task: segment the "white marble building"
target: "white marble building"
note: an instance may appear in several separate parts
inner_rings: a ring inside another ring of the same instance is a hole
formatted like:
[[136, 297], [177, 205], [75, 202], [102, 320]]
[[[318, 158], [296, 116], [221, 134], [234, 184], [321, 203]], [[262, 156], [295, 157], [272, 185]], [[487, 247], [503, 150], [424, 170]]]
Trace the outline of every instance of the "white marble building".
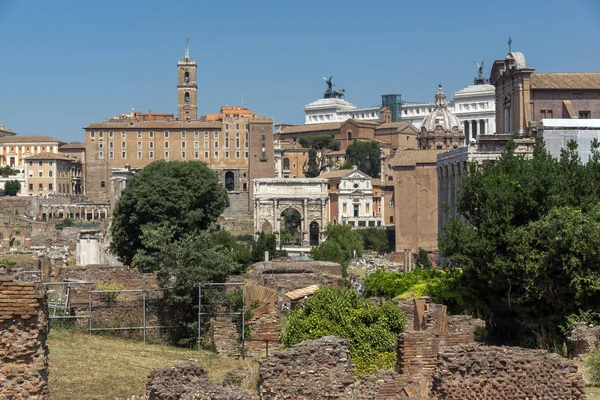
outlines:
[[311, 124], [331, 122], [342, 122], [351, 118], [357, 120], [369, 120], [380, 121], [380, 116], [381, 106], [377, 106], [364, 108], [360, 108], [343, 99], [335, 98], [323, 98], [315, 101], [309, 104], [304, 107], [305, 117], [305, 124]]
[[[471, 85], [453, 94], [453, 100], [448, 103], [448, 110], [455, 114], [458, 118], [462, 125], [462, 129], [465, 135], [465, 144], [469, 144], [469, 138], [474, 138], [479, 134], [492, 134], [496, 132], [495, 119], [495, 90], [493, 85], [485, 84]], [[402, 105], [402, 115], [401, 120], [411, 122], [416, 128], [420, 129], [424, 118], [435, 109], [435, 102], [429, 103], [406, 103]]]

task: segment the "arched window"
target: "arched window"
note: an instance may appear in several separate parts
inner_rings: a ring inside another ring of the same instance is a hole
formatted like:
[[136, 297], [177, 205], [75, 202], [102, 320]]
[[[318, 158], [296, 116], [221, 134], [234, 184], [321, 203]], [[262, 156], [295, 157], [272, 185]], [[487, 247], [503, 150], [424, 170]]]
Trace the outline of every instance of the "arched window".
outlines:
[[284, 158], [283, 163], [283, 170], [289, 170], [290, 168], [290, 160], [288, 158]]
[[185, 103], [189, 103], [190, 101], [190, 97], [189, 92], [185, 92], [184, 99]]
[[184, 75], [184, 81], [185, 83], [189, 83], [190, 79], [190, 77], [189, 72], [186, 71]]
[[106, 187], [105, 182], [106, 181], [101, 181], [100, 186], [102, 188]]
[[352, 131], [348, 131], [347, 134], [347, 139], [348, 141], [352, 140]]
[[234, 189], [234, 173], [231, 171], [227, 171], [225, 174], [225, 186], [226, 190], [231, 191], [235, 190]]

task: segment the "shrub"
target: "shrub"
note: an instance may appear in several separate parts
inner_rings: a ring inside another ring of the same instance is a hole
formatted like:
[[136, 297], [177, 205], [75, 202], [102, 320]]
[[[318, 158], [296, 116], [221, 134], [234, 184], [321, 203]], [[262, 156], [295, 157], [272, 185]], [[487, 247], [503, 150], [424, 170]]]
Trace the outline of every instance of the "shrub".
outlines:
[[115, 284], [98, 284], [97, 287], [98, 290], [113, 291], [115, 292], [108, 292], [100, 293], [100, 301], [107, 305], [111, 305], [115, 304], [117, 299], [118, 293], [117, 291], [125, 289], [123, 285]]
[[332, 335], [349, 340], [350, 356], [358, 374], [365, 374], [381, 369], [388, 369], [393, 367], [396, 359], [396, 336], [403, 331], [406, 320], [401, 310], [391, 302], [387, 302], [380, 306], [371, 303], [366, 299], [360, 297], [355, 290], [341, 290], [329, 287], [322, 287], [313, 296], [306, 300], [304, 308], [298, 308], [288, 313], [283, 326], [283, 342], [285, 347], [289, 347], [306, 340], [312, 340], [325, 336]]
[[363, 238], [363, 243], [364, 249], [371, 250], [375, 251], [379, 253], [383, 253], [388, 252], [390, 247], [387, 233], [384, 228], [368, 228], [364, 229], [360, 229], [356, 230]]
[[600, 349], [596, 348], [588, 353], [584, 360], [587, 371], [587, 377], [593, 385], [600, 385]]
[[361, 256], [363, 248], [363, 240], [360, 234], [352, 229], [349, 225], [333, 225], [329, 224], [325, 233], [327, 240], [320, 245], [311, 250], [311, 255], [313, 259], [323, 261], [333, 261], [341, 263], [350, 260], [354, 255]]

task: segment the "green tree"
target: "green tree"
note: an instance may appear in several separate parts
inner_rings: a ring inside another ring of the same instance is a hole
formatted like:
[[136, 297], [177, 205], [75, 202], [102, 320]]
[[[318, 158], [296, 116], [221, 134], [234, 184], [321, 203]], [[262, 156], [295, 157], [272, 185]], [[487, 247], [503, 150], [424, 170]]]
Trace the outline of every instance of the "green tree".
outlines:
[[289, 347], [306, 340], [312, 340], [331, 335], [349, 340], [350, 356], [358, 373], [365, 374], [381, 369], [391, 369], [396, 361], [396, 347], [397, 335], [402, 332], [405, 326], [406, 320], [401, 310], [391, 302], [387, 302], [380, 306], [373, 304], [366, 299], [360, 298], [357, 292], [353, 290], [341, 290], [328, 287], [322, 287], [312, 296], [306, 300], [304, 308], [298, 308], [287, 314], [287, 325], [282, 335], [284, 346]]
[[[216, 174], [203, 163], [194, 161], [183, 162], [177, 161], [157, 161], [150, 164], [133, 177], [122, 194], [114, 210], [111, 232], [112, 236], [111, 248], [124, 264], [135, 266], [145, 272], [157, 269], [158, 265], [148, 264], [152, 259], [151, 255], [158, 250], [145, 247], [142, 242], [145, 235], [150, 235], [157, 229], [168, 234], [168, 240], [176, 241], [186, 233], [207, 229], [229, 204], [226, 190], [219, 182]], [[134, 261], [135, 257], [139, 252], [143, 254]]]
[[9, 180], [11, 181], [6, 181], [4, 185], [4, 194], [8, 196], [16, 196], [20, 189], [21, 189], [21, 185], [19, 181], [17, 180]]
[[[215, 283], [225, 282], [229, 274], [239, 269], [239, 265], [236, 261], [234, 252], [222, 245], [217, 243], [216, 235], [209, 231], [196, 231], [182, 235], [179, 239], [172, 242], [164, 243], [154, 257], [161, 267], [157, 275], [157, 283], [165, 290], [171, 309], [172, 318], [182, 324], [184, 331], [181, 343], [192, 343], [197, 334], [198, 302], [198, 290], [199, 284], [208, 282]], [[152, 244], [144, 243], [151, 248]]]
[[271, 260], [280, 257], [286, 256], [288, 254], [284, 251], [278, 250], [276, 249], [277, 239], [275, 234], [269, 234], [262, 232], [261, 233], [252, 250], [251, 255], [251, 261], [255, 263], [264, 261], [265, 251], [269, 251], [269, 260]]
[[6, 177], [10, 176], [11, 175], [15, 175], [17, 172], [17, 170], [13, 169], [11, 166], [7, 165], [8, 166], [0, 167], [0, 175]]
[[549, 348], [564, 339], [559, 327], [565, 325], [569, 316], [587, 312], [600, 312], [600, 304], [592, 299], [597, 298], [600, 287], [600, 266], [598, 248], [600, 237], [600, 160], [599, 143], [595, 140], [592, 144], [591, 158], [585, 165], [578, 156], [576, 144], [571, 141], [558, 159], [553, 159], [539, 142], [531, 159], [514, 154], [514, 143], [510, 143], [499, 161], [481, 170], [472, 167], [468, 176], [463, 179], [458, 196], [457, 209], [464, 219], [451, 219], [440, 234], [439, 244], [441, 255], [448, 259], [451, 266], [462, 268], [464, 284], [472, 289], [472, 298], [468, 301], [488, 321], [492, 334], [498, 341]]
[[353, 143], [348, 146], [346, 150], [346, 155], [347, 157], [346, 168], [355, 165], [361, 171], [373, 178], [377, 178], [380, 176], [381, 166], [381, 150], [379, 145], [376, 141], [366, 142], [359, 142], [355, 139]]
[[385, 229], [377, 228], [368, 228], [364, 229], [360, 229], [356, 230], [363, 238], [363, 245], [364, 249], [376, 251], [379, 253], [385, 253], [390, 251], [390, 245], [387, 233]]
[[302, 147], [309, 149], [309, 153], [308, 168], [304, 175], [307, 177], [315, 177], [321, 174], [330, 165], [325, 158], [325, 150], [331, 150], [336, 151], [340, 149], [340, 142], [330, 135], [322, 134], [324, 135], [308, 136], [300, 137], [299, 142]]
[[415, 264], [418, 268], [425, 269], [432, 269], [433, 265], [429, 257], [428, 253], [425, 249], [419, 248], [417, 255], [415, 258]]
[[231, 273], [238, 274], [244, 272], [245, 268], [251, 263], [251, 251], [249, 246], [245, 242], [240, 243], [228, 232], [224, 230], [220, 230], [215, 233], [215, 244], [223, 247], [226, 251], [230, 252], [232, 257], [238, 265], [237, 267], [232, 269]]
[[[329, 224], [325, 232], [326, 241], [311, 250], [312, 259], [326, 261], [334, 261], [338, 262], [347, 261], [354, 257], [354, 252], [358, 256], [362, 256], [363, 244], [363, 238], [358, 232], [353, 230], [349, 225], [337, 225]], [[339, 260], [341, 256], [343, 259]]]

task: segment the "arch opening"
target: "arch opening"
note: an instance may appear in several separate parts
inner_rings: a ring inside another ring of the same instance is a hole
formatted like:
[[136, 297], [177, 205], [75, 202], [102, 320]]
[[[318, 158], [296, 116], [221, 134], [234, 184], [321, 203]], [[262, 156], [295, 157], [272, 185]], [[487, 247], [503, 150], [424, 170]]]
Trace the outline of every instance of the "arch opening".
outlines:
[[282, 227], [280, 235], [280, 240], [282, 244], [291, 245], [300, 245], [302, 241], [301, 223], [302, 219], [300, 212], [294, 208], [288, 208], [281, 213], [281, 217]]
[[225, 186], [226, 190], [231, 191], [233, 191], [235, 187], [234, 173], [231, 171], [227, 171], [225, 174]]

